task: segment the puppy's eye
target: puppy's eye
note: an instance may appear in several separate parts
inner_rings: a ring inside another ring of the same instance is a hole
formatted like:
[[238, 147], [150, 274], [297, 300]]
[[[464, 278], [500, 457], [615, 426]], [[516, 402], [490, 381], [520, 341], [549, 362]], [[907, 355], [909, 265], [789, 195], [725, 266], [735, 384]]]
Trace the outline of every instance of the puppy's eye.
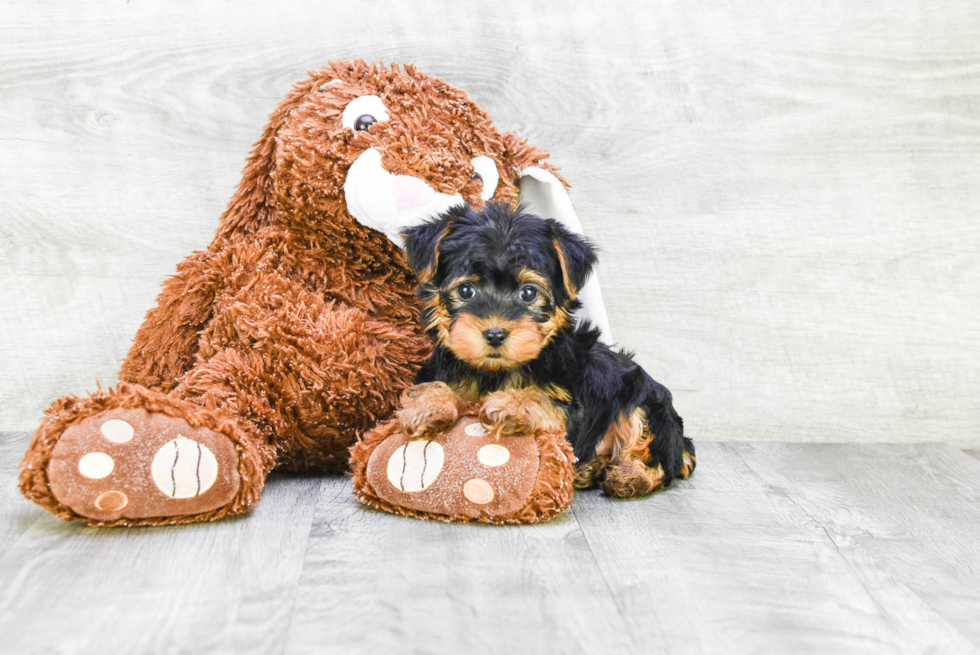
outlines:
[[476, 296], [476, 288], [472, 284], [468, 283], [464, 283], [457, 288], [457, 293], [462, 300], [469, 300]]
[[356, 98], [349, 103], [343, 111], [341, 119], [343, 127], [359, 131], [367, 130], [373, 124], [377, 122], [388, 121], [390, 117], [380, 97], [375, 95], [368, 95]]
[[521, 300], [526, 303], [531, 303], [536, 299], [538, 295], [538, 290], [531, 286], [525, 286], [520, 289], [519, 295]]
[[494, 160], [486, 156], [475, 157], [471, 162], [474, 172], [470, 179], [478, 179], [482, 181], [482, 187], [480, 195], [483, 201], [487, 201], [492, 198], [497, 188], [499, 181], [499, 174]]

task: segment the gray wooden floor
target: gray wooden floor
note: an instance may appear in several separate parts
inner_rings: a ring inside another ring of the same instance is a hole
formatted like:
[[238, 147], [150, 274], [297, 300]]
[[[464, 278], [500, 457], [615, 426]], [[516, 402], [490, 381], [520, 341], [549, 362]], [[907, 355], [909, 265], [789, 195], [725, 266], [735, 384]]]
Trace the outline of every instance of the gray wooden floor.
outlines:
[[248, 517], [205, 525], [157, 529], [101, 530], [60, 522], [17, 496], [11, 480], [27, 436], [6, 434], [0, 445], [0, 653], [587, 653], [634, 652], [706, 653], [973, 652], [980, 650], [980, 463], [951, 446], [700, 443], [698, 473], [690, 480], [644, 501], [614, 502], [592, 492], [577, 495], [570, 513], [546, 525], [508, 528], [435, 524], [391, 516], [358, 506], [345, 478], [273, 477], [258, 509]]

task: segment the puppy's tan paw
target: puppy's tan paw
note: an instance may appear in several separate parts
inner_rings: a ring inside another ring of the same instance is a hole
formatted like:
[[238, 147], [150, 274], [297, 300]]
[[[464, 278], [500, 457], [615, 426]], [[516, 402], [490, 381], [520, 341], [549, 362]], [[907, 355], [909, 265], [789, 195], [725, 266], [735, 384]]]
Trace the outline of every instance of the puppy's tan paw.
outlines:
[[603, 472], [610, 463], [610, 458], [606, 457], [597, 456], [585, 462], [581, 462], [575, 466], [575, 476], [573, 482], [574, 488], [581, 490], [595, 488], [603, 478]]
[[455, 392], [445, 382], [430, 382], [410, 386], [403, 391], [400, 398], [402, 409], [421, 404], [438, 404], [443, 403], [457, 406], [460, 401]]
[[553, 431], [563, 430], [563, 423], [549, 398], [536, 390], [521, 389], [495, 392], [486, 397], [480, 411], [480, 422], [488, 432], [497, 437], [519, 435], [534, 435], [538, 430]]
[[682, 458], [682, 466], [680, 475], [682, 479], [687, 479], [692, 474], [696, 467], [696, 459], [695, 455], [686, 450], [684, 450]]
[[402, 408], [396, 412], [403, 433], [413, 439], [435, 435], [451, 427], [457, 421], [459, 410], [459, 397], [443, 382], [433, 382], [414, 386], [407, 389], [402, 393]]
[[638, 498], [648, 495], [662, 486], [665, 476], [662, 466], [658, 464], [656, 468], [652, 468], [635, 459], [614, 463], [605, 470], [605, 476], [600, 485], [605, 494], [618, 498]]

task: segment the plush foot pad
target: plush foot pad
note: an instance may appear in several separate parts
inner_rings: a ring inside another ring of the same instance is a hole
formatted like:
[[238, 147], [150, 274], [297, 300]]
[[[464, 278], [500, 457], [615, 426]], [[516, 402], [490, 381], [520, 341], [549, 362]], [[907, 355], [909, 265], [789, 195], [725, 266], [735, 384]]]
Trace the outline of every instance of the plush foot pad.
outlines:
[[51, 492], [62, 503], [81, 516], [100, 521], [123, 519], [163, 518], [198, 514], [217, 509], [232, 501], [240, 487], [237, 452], [229, 438], [206, 428], [192, 426], [183, 419], [139, 409], [116, 408], [85, 419], [65, 429], [53, 451], [48, 468], [48, 476]]
[[352, 449], [355, 494], [362, 502], [384, 510], [405, 515], [450, 521], [474, 521], [494, 523], [532, 523], [549, 519], [569, 507], [572, 495], [572, 453], [562, 433], [502, 437], [498, 440], [486, 433], [475, 415], [463, 415], [452, 428], [431, 438], [410, 439], [400, 431], [397, 419], [381, 424]]

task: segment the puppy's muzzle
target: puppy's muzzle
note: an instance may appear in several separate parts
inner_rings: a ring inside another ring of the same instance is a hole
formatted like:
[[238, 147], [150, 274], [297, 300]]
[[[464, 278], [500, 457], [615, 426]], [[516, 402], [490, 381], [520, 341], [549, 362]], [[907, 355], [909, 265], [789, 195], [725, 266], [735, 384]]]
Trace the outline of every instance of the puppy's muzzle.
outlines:
[[486, 342], [491, 346], [496, 348], [502, 345], [509, 335], [509, 331], [499, 327], [494, 327], [484, 331], [483, 336]]

